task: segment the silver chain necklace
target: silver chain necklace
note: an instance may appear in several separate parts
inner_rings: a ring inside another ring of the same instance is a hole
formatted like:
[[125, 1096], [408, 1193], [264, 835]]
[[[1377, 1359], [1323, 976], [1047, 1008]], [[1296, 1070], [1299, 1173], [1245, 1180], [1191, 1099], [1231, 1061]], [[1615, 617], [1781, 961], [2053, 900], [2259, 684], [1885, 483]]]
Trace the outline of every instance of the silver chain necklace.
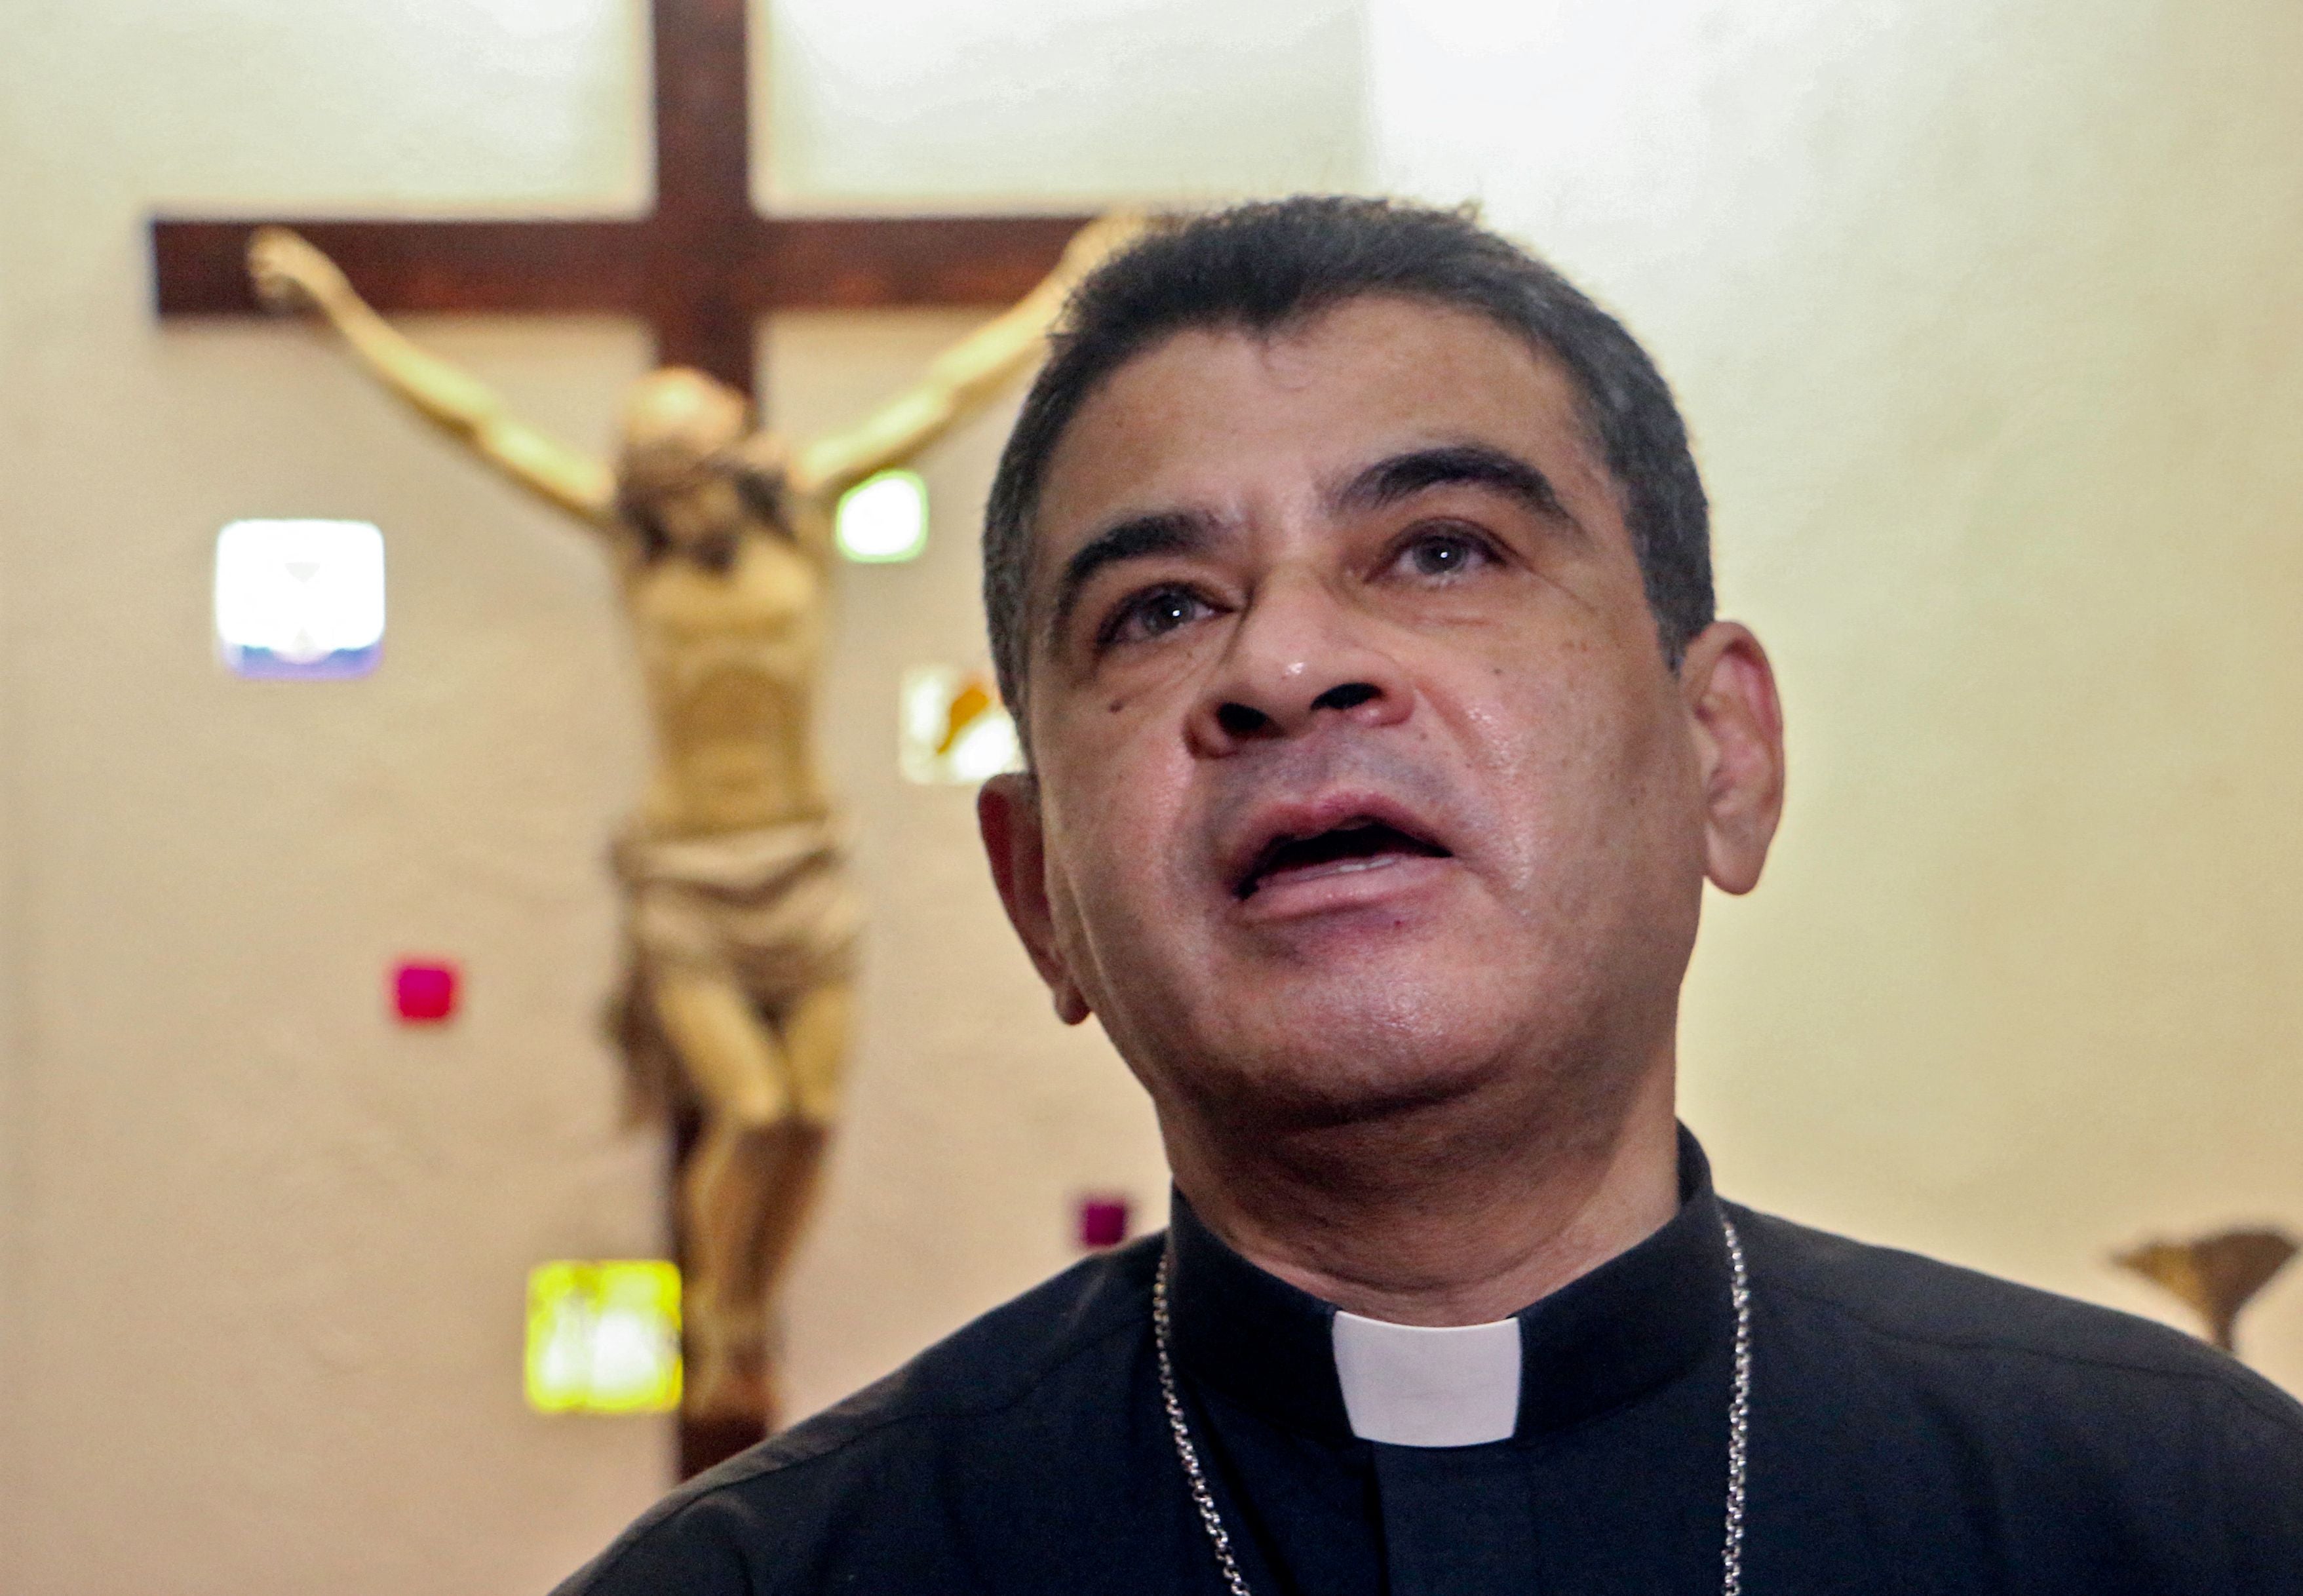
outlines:
[[[1723, 1553], [1723, 1596], [1741, 1596], [1751, 1365], [1750, 1295], [1743, 1252], [1734, 1223], [1723, 1211], [1720, 1220], [1731, 1262], [1731, 1295], [1734, 1318], [1733, 1390], [1729, 1408], [1728, 1471]], [[1231, 1596], [1253, 1596], [1232, 1550], [1231, 1539], [1211, 1490], [1181, 1403], [1170, 1349], [1171, 1334], [1168, 1299], [1169, 1262], [1163, 1253], [1155, 1278], [1153, 1295], [1153, 1329], [1162, 1400], [1177, 1455], [1214, 1556]]]

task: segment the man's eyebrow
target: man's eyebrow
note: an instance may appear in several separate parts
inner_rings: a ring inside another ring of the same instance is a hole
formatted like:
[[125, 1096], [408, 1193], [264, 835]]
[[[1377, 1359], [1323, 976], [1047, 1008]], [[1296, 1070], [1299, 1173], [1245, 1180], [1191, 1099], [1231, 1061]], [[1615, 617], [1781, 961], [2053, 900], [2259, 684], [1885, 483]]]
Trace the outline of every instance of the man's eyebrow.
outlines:
[[1490, 488], [1517, 501], [1538, 514], [1576, 525], [1561, 503], [1550, 481], [1537, 467], [1501, 449], [1480, 443], [1455, 443], [1417, 449], [1389, 456], [1362, 469], [1333, 494], [1333, 503], [1340, 511], [1366, 511], [1388, 507], [1432, 487], [1460, 485]]
[[1184, 510], [1150, 513], [1124, 519], [1090, 538], [1067, 560], [1058, 580], [1049, 626], [1050, 633], [1060, 633], [1068, 622], [1082, 591], [1096, 573], [1111, 565], [1148, 556], [1194, 553], [1206, 547], [1215, 538], [1215, 519], [1205, 511]]

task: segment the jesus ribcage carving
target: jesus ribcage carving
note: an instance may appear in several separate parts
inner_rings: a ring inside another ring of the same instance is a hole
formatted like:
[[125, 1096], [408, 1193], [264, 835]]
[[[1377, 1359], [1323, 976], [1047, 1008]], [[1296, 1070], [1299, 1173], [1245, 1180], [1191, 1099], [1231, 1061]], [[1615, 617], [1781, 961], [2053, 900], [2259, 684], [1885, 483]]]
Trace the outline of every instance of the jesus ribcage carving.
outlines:
[[809, 755], [813, 689], [822, 630], [821, 578], [797, 549], [765, 537], [745, 537], [729, 570], [716, 573], [685, 561], [661, 562], [636, 572], [629, 587], [641, 659], [655, 714], [660, 763], [645, 809], [649, 829], [669, 835], [741, 830], [823, 813], [825, 801]]

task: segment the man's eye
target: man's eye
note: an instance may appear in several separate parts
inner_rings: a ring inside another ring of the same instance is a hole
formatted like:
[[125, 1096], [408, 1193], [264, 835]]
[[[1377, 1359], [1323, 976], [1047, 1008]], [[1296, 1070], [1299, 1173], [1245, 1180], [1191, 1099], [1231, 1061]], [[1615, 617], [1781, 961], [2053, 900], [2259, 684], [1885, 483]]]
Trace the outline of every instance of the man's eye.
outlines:
[[1492, 557], [1483, 541], [1468, 532], [1431, 529], [1415, 536], [1400, 552], [1399, 560], [1413, 575], [1430, 578], [1443, 578], [1472, 570]]
[[1186, 588], [1163, 587], [1138, 595], [1120, 607], [1104, 628], [1101, 640], [1107, 645], [1156, 638], [1175, 630], [1209, 612], [1208, 604]]

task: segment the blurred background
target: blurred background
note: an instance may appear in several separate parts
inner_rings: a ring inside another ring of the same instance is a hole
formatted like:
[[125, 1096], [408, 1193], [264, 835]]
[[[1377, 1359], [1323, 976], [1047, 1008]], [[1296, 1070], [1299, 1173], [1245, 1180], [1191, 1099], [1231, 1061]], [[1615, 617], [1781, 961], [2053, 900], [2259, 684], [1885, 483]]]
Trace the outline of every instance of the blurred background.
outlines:
[[[2302, 653], [2303, 513], [2303, 11], [2284, 0], [755, 0], [751, 14], [755, 199], [772, 212], [1075, 211], [1334, 189], [1472, 201], [1621, 314], [1677, 386], [1715, 502], [1722, 609], [1755, 625], [1781, 671], [1793, 762], [1788, 820], [1759, 892], [1710, 904], [1685, 1006], [1684, 1109], [1731, 1195], [1793, 1217], [2192, 1326], [2177, 1304], [2107, 1260], [2144, 1237], [2303, 1220]], [[661, 1144], [618, 1126], [618, 1067], [595, 1021], [617, 960], [604, 846], [645, 772], [645, 723], [608, 570], [593, 547], [406, 419], [314, 333], [283, 325], [155, 322], [144, 222], [151, 213], [519, 215], [638, 212], [650, 203], [647, 12], [641, 0], [0, 0], [0, 1591], [536, 1592], [574, 1567], [670, 1482], [667, 1420], [539, 1414], [522, 1399], [523, 1296], [532, 1264], [663, 1250]], [[1126, 1195], [1138, 1229], [1162, 1223], [1166, 1176], [1147, 1107], [1100, 1034], [1058, 1026], [988, 888], [966, 787], [907, 782], [896, 757], [904, 673], [983, 662], [973, 535], [1013, 398], [924, 459], [933, 521], [922, 559], [844, 571], [822, 727], [873, 912], [848, 1115], [787, 1323], [791, 1409], [811, 1412], [1077, 1255], [1081, 1194]], [[357, 682], [245, 682], [216, 663], [208, 589], [218, 528], [258, 516], [349, 517], [384, 528], [391, 590], [383, 667]], [[613, 318], [453, 317], [408, 325], [563, 436], [604, 446], [621, 390], [652, 359], [645, 331]], [[982, 317], [964, 310], [776, 316], [759, 325], [769, 416], [800, 436], [854, 421]], [[2303, 1392], [2303, 1269], [2248, 1310], [2240, 1352]], [[467, 996], [452, 1026], [392, 1026], [387, 972], [411, 954], [456, 960]]]

